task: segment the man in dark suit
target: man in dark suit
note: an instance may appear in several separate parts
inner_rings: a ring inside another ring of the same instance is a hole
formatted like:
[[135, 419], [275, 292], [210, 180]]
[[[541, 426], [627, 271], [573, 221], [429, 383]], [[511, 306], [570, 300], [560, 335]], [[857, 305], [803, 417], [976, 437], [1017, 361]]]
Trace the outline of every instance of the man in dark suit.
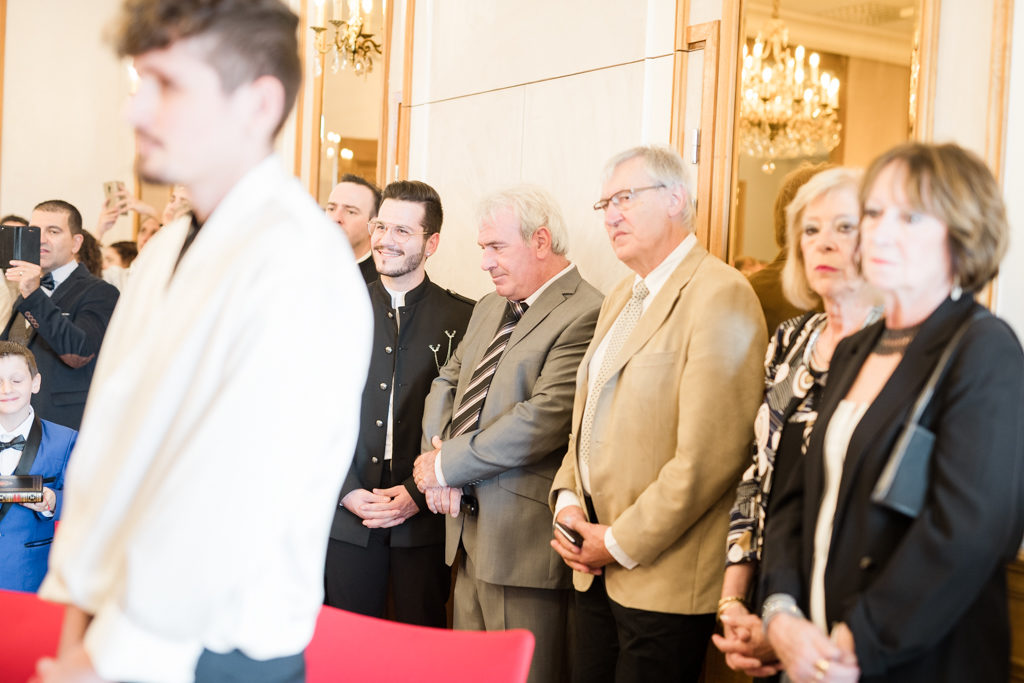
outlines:
[[[446, 562], [453, 563], [461, 546], [454, 602], [454, 627], [475, 630], [530, 629], [537, 640], [529, 681], [562, 681], [570, 573], [549, 545], [551, 518], [546, 502], [552, 478], [566, 450], [576, 370], [593, 332], [602, 298], [566, 257], [569, 239], [556, 202], [541, 188], [519, 187], [493, 196], [484, 202], [478, 240], [483, 251], [482, 266], [490, 274], [496, 290], [476, 304], [464, 341], [433, 383], [424, 408], [423, 431], [426, 452], [417, 459], [414, 474], [420, 489], [428, 492], [430, 509], [455, 515], [447, 519]], [[465, 503], [465, 514], [458, 515], [460, 503]]]
[[328, 544], [325, 577], [325, 602], [329, 605], [381, 618], [385, 615], [389, 582], [394, 599], [394, 617], [401, 622], [445, 628], [447, 622], [446, 603], [450, 589], [450, 571], [444, 563], [444, 518], [429, 513], [424, 497], [412, 480], [413, 461], [420, 452], [423, 403], [431, 383], [461, 341], [473, 308], [473, 302], [438, 286], [425, 275], [426, 259], [438, 249], [443, 213], [440, 199], [433, 187], [418, 181], [396, 181], [385, 188], [378, 217], [369, 222], [370, 243], [380, 279], [368, 285], [374, 313], [374, 337], [369, 373], [362, 396], [360, 429], [354, 457], [340, 496]]
[[47, 379], [31, 402], [39, 417], [77, 430], [80, 424], [99, 349], [119, 295], [115, 287], [94, 276], [75, 259], [83, 240], [81, 213], [72, 205], [62, 200], [48, 200], [36, 206], [30, 218], [31, 225], [40, 227], [40, 264], [12, 260], [5, 277], [18, 285], [19, 294], [1, 338], [22, 343], [35, 354], [40, 373]]
[[374, 259], [371, 255], [369, 234], [367, 230], [368, 221], [377, 216], [382, 200], [381, 192], [375, 185], [361, 177], [353, 174], [345, 174], [331, 192], [326, 208], [327, 217], [337, 223], [345, 232], [348, 238], [361, 273], [368, 284], [376, 280], [378, 275]]

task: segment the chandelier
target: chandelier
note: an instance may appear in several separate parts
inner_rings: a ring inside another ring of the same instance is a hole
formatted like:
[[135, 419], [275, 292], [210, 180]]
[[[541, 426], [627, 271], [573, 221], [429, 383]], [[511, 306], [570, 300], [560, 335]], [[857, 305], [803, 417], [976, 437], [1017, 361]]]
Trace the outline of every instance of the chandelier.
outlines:
[[770, 174], [775, 168], [774, 160], [826, 154], [839, 144], [841, 125], [838, 120], [838, 98], [840, 83], [831, 73], [819, 71], [820, 55], [811, 52], [805, 65], [805, 48], [799, 44], [791, 54], [788, 43], [788, 29], [779, 17], [779, 0], [773, 0], [771, 18], [759, 32], [751, 50], [744, 44], [738, 136], [742, 152], [752, 157], [766, 160], [761, 170]]
[[[373, 54], [382, 55], [380, 44], [373, 40], [373, 34], [364, 32], [367, 23], [363, 15], [371, 15], [373, 7], [373, 0], [348, 0], [347, 4], [348, 14], [347, 19], [342, 19], [343, 1], [339, 0], [333, 2], [333, 19], [326, 20], [325, 0], [314, 0], [317, 10], [317, 24], [309, 27], [314, 33], [314, 47], [319, 54], [325, 56], [331, 53], [331, 72], [335, 73], [351, 65], [355, 74], [366, 76], [373, 69]], [[326, 22], [334, 28], [333, 40], [329, 40]], [[322, 75], [321, 60], [316, 60], [316, 75]]]

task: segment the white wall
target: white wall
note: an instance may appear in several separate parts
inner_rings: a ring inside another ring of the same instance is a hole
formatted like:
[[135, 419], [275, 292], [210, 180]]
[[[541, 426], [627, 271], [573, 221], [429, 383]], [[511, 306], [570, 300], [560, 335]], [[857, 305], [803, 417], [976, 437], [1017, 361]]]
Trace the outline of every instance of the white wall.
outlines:
[[586, 279], [605, 292], [627, 273], [610, 250], [600, 217], [591, 207], [600, 195], [600, 172], [605, 161], [616, 152], [641, 143], [668, 143], [671, 107], [675, 1], [663, 0], [630, 3], [626, 12], [622, 3], [609, 0], [525, 0], [514, 3], [493, 3], [470, 0], [422, 0], [416, 4], [409, 177], [431, 183], [440, 193], [446, 211], [440, 250], [427, 266], [432, 279], [474, 298], [492, 290], [488, 275], [479, 269], [475, 207], [484, 194], [518, 182], [531, 182], [549, 189], [559, 201], [570, 230], [570, 254]]
[[[102, 182], [119, 178], [131, 187], [133, 150], [133, 139], [120, 114], [128, 91], [127, 71], [100, 36], [119, 5], [118, 0], [8, 0], [4, 68], [2, 155], [0, 159], [0, 211], [28, 216], [36, 202], [61, 197], [80, 208], [87, 228], [93, 228], [104, 199]], [[130, 239], [130, 226], [124, 218], [110, 238]]]
[[[991, 36], [994, 8], [992, 0], [960, 0], [953, 2], [943, 2], [940, 20], [939, 55], [934, 113], [934, 138], [937, 142], [954, 141], [984, 156], [988, 99]], [[1004, 166], [1003, 185], [1011, 229], [1010, 250], [1002, 265], [996, 288], [995, 311], [1013, 325], [1018, 336], [1024, 338], [1024, 302], [1020, 295], [1024, 288], [1024, 199], [1020, 190], [1024, 185], [1024, 138], [1018, 122], [1024, 121], [1024, 36], [1024, 12], [1020, 8], [1014, 13], [1013, 44], [1009, 74], [1009, 109], [1006, 118], [1006, 140], [1003, 154]]]

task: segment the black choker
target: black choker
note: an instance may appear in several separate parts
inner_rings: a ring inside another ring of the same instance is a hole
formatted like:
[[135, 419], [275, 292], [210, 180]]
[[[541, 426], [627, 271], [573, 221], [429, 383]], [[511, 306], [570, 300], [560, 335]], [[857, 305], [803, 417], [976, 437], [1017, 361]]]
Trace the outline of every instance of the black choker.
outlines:
[[884, 328], [873, 350], [876, 355], [891, 355], [904, 353], [906, 349], [922, 325], [920, 324], [911, 327], [900, 329]]

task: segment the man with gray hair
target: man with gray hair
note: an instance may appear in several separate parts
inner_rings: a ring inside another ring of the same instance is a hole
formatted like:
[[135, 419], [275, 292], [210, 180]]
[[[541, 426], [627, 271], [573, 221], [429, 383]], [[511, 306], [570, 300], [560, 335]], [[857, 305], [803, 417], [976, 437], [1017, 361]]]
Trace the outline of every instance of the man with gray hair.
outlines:
[[761, 396], [766, 335], [758, 300], [742, 275], [711, 255], [695, 240], [692, 194], [683, 160], [670, 148], [638, 147], [614, 157], [606, 167], [603, 196], [593, 207], [602, 213], [615, 255], [634, 272], [608, 295], [579, 372], [568, 451], [553, 484], [550, 501], [557, 523], [579, 537], [575, 544], [557, 530], [550, 544], [575, 572], [576, 642], [572, 660], [574, 681], [697, 681], [713, 626], [725, 563], [724, 539], [736, 482], [745, 463], [752, 434], [752, 420]]
[[461, 547], [454, 601], [454, 628], [478, 630], [530, 629], [537, 643], [529, 680], [533, 683], [563, 681], [569, 572], [547, 542], [551, 521], [547, 503], [548, 488], [566, 450], [576, 371], [592, 336], [602, 298], [567, 258], [568, 240], [564, 222], [554, 200], [541, 188], [523, 186], [493, 195], [482, 203], [478, 242], [483, 252], [481, 267], [490, 273], [496, 291], [476, 303], [464, 340], [433, 382], [425, 403], [423, 423], [424, 451], [415, 461], [414, 478], [433, 512], [450, 513], [446, 531], [446, 562], [453, 564]]

